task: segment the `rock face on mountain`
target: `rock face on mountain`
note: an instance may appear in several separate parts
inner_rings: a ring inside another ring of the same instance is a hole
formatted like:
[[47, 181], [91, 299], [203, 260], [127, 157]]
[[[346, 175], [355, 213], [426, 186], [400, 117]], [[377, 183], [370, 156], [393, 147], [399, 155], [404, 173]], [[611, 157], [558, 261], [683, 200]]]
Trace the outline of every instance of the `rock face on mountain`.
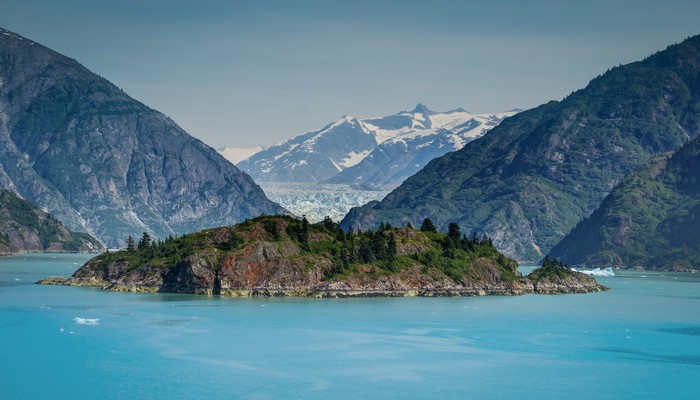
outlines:
[[90, 232], [111, 247], [122, 245], [125, 238], [145, 231], [159, 237], [233, 223], [263, 213], [273, 214], [282, 211], [281, 207], [269, 201], [255, 183], [210, 147], [190, 136], [166, 116], [134, 100], [109, 82], [89, 71], [78, 63], [30, 40], [0, 28], [0, 187], [9, 189], [51, 213], [72, 229]]
[[651, 159], [625, 178], [605, 199], [602, 204], [590, 217], [582, 221], [549, 253], [571, 264], [600, 267], [614, 266], [619, 267], [641, 267], [649, 269], [674, 270], [700, 269], [700, 138], [696, 138], [674, 154], [665, 154]]
[[96, 239], [87, 234], [71, 232], [49, 214], [38, 209], [28, 202], [17, 197], [14, 193], [0, 189], [0, 255], [22, 251], [59, 252], [100, 252], [105, 250], [104, 246]]
[[304, 296], [327, 297], [405, 296], [446, 296], [509, 295], [529, 293], [580, 293], [601, 291], [606, 289], [591, 278], [579, 273], [563, 271], [564, 279], [552, 279], [549, 273], [519, 277], [516, 263], [498, 252], [487, 239], [473, 240], [431, 232], [425, 233], [409, 228], [384, 228], [380, 231], [346, 235], [330, 221], [315, 225], [287, 217], [260, 217], [229, 228], [218, 228], [153, 245], [139, 245], [138, 249], [103, 254], [89, 261], [75, 272], [70, 279], [52, 277], [40, 282], [46, 284], [63, 284], [79, 286], [96, 286], [111, 290], [188, 293], [229, 296]]
[[320, 130], [301, 135], [264, 150], [236, 164], [259, 182], [295, 183], [299, 182], [355, 185], [382, 190], [394, 188], [432, 159], [448, 152], [460, 149], [468, 142], [482, 135], [508, 116], [514, 115], [516, 111], [493, 114], [473, 115], [461, 109], [441, 113], [429, 110], [426, 106], [419, 104], [415, 109], [384, 117], [359, 120], [347, 115]]
[[592, 213], [616, 184], [635, 168], [653, 156], [678, 149], [700, 133], [700, 36], [695, 36], [641, 61], [615, 68], [591, 81], [586, 88], [573, 93], [560, 102], [551, 102], [508, 118], [483, 137], [467, 144], [463, 149], [435, 159], [381, 201], [352, 210], [341, 223], [345, 229], [365, 229], [376, 226], [383, 221], [396, 225], [417, 224], [428, 216], [442, 230], [450, 220], [475, 231], [487, 233], [502, 252], [521, 260], [538, 260], [563, 238], [579, 221]]

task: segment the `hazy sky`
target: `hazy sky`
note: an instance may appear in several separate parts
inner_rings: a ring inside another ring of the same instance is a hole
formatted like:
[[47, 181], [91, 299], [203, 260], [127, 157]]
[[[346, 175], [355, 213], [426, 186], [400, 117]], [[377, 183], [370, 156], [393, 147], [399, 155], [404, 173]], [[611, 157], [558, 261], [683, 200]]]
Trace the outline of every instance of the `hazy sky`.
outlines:
[[0, 25], [73, 58], [126, 91], [130, 96], [168, 115], [191, 134], [214, 147], [268, 145], [319, 128], [347, 113], [362, 118], [389, 114], [413, 108], [419, 101], [438, 111], [461, 107], [475, 113], [531, 108], [552, 99], [559, 100], [614, 65], [635, 61], [700, 32], [700, 0], [639, 1], [635, 0], [447, 1], [315, 0], [263, 1], [208, 0], [188, 1], [166, 0], [0, 0]]

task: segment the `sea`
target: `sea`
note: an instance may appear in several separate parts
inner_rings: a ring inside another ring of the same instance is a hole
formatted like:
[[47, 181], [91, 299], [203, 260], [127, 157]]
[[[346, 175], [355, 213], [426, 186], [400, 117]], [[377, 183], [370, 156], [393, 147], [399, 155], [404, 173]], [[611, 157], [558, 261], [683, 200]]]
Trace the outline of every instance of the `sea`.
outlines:
[[[616, 270], [616, 276], [597, 278], [613, 290], [601, 293], [562, 295], [528, 295], [508, 297], [325, 299], [289, 298], [226, 298], [170, 294], [114, 293], [93, 288], [35, 285], [35, 281], [53, 275], [68, 276], [91, 255], [49, 254], [26, 254], [0, 258], [0, 399], [505, 399], [700, 399], [700, 274]], [[526, 273], [533, 266], [521, 266]]]

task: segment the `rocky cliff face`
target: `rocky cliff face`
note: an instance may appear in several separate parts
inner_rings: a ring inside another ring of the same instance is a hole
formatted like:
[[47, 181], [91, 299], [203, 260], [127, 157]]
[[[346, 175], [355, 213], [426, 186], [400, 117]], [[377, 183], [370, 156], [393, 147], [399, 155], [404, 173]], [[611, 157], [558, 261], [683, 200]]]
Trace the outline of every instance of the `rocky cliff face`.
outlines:
[[207, 227], [231, 224], [262, 213], [274, 214], [282, 211], [281, 207], [269, 201], [256, 184], [210, 147], [189, 135], [166, 116], [134, 100], [109, 82], [87, 70], [77, 62], [16, 34], [0, 29], [0, 186], [13, 191], [54, 215], [72, 229], [89, 231], [111, 247], [122, 245], [125, 237], [146, 231], [155, 236], [189, 232]]
[[42, 283], [57, 283], [80, 286], [93, 286], [122, 291], [150, 291], [232, 296], [308, 296], [331, 297], [370, 296], [465, 296], [495, 294], [508, 295], [531, 293], [573, 293], [599, 291], [606, 289], [585, 275], [571, 277], [565, 282], [516, 278], [516, 264], [482, 246], [467, 255], [474, 260], [466, 264], [447, 263], [446, 267], [433, 266], [420, 260], [434, 260], [437, 266], [444, 259], [439, 257], [440, 244], [423, 233], [407, 228], [390, 230], [396, 239], [397, 265], [387, 270], [382, 261], [360, 262], [341, 269], [339, 264], [347, 255], [348, 244], [357, 239], [346, 238], [341, 246], [332, 230], [316, 226], [310, 229], [308, 242], [296, 240], [301, 222], [292, 219], [262, 217], [231, 228], [219, 228], [177, 239], [158, 248], [129, 253], [125, 251], [98, 256], [84, 265], [68, 280], [52, 278]]
[[572, 94], [560, 102], [551, 102], [506, 119], [483, 137], [467, 144], [463, 149], [435, 159], [381, 201], [351, 211], [341, 224], [346, 229], [366, 229], [387, 221], [394, 225], [419, 224], [427, 216], [442, 230], [452, 221], [473, 231], [487, 233], [501, 251], [519, 260], [539, 260], [580, 221], [592, 213], [616, 184], [643, 162], [661, 153], [677, 150], [700, 132], [700, 36], [695, 36], [641, 61], [615, 68], [591, 81], [587, 87]]
[[104, 246], [96, 239], [87, 234], [71, 232], [57, 220], [50, 215], [38, 209], [28, 202], [17, 197], [14, 193], [0, 189], [0, 254], [8, 254], [23, 251], [62, 252], [99, 252], [104, 251]]

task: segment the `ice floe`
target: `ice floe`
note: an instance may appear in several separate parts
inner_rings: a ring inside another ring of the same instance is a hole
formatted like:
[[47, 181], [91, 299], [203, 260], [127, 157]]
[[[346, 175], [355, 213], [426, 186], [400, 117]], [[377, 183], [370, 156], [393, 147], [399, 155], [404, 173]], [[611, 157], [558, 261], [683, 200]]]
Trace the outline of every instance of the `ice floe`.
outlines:
[[606, 269], [595, 268], [591, 270], [583, 269], [572, 269], [572, 270], [583, 273], [590, 276], [595, 276], [608, 277], [615, 276], [615, 275], [611, 267], [604, 268]]
[[76, 317], [72, 320], [77, 324], [82, 325], [99, 325], [99, 319], [97, 318], [88, 318]]

